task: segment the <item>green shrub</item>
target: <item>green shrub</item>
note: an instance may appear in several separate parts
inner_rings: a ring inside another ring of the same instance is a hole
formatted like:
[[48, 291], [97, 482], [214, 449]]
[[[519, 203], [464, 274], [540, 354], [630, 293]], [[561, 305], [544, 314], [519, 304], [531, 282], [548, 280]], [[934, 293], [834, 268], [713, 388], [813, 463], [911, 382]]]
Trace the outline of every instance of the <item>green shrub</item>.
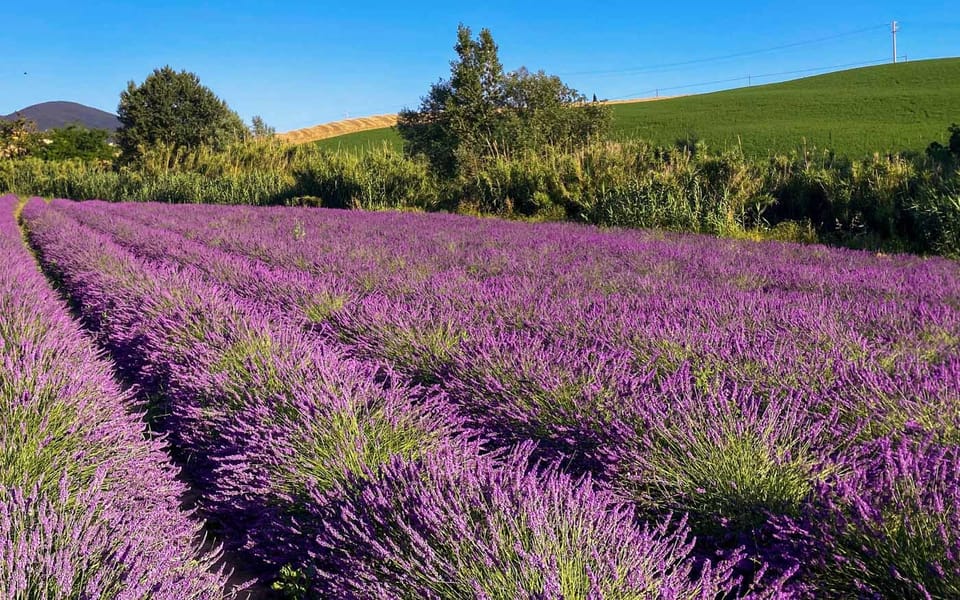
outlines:
[[438, 196], [437, 185], [424, 162], [406, 158], [402, 154], [386, 149], [361, 155], [345, 152], [322, 152], [314, 156], [301, 158], [293, 173], [297, 186], [297, 195], [319, 198], [323, 207], [375, 209], [408, 207], [431, 208], [435, 206]]
[[46, 161], [33, 157], [0, 160], [0, 189], [26, 195], [119, 201], [272, 205], [305, 205], [337, 208], [443, 210], [537, 220], [567, 219], [609, 226], [652, 228], [746, 238], [825, 243], [892, 252], [913, 252], [960, 256], [960, 169], [931, 156], [880, 156], [854, 162], [816, 149], [760, 160], [748, 159], [738, 152], [712, 153], [702, 144], [657, 148], [643, 142], [595, 142], [574, 150], [549, 146], [521, 153], [482, 157], [457, 176], [441, 178], [424, 157], [411, 158], [386, 146], [366, 153], [331, 151], [312, 146], [289, 146], [268, 138], [233, 144], [218, 152], [204, 146], [190, 151], [160, 144], [143, 153], [136, 165], [116, 168], [107, 161]]

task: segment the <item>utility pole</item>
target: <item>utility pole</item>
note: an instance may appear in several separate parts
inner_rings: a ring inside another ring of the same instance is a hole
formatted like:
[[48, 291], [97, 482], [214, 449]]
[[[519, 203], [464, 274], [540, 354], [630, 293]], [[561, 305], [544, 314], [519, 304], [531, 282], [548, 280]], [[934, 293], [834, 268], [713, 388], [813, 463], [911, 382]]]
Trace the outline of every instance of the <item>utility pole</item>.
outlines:
[[896, 20], [893, 20], [891, 27], [893, 50], [893, 63], [896, 64], [897, 62], [897, 34], [899, 30], [899, 26]]

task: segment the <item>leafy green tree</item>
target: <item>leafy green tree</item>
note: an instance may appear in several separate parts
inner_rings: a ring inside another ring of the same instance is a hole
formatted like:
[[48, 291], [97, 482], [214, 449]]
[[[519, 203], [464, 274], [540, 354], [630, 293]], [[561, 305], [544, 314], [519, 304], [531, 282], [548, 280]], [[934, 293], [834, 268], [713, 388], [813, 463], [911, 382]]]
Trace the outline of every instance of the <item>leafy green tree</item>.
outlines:
[[608, 125], [610, 115], [607, 107], [598, 103], [587, 102], [585, 96], [563, 83], [559, 77], [548, 75], [541, 71], [533, 73], [522, 67], [506, 76], [503, 83], [506, 106], [504, 113], [512, 124], [507, 130], [508, 137], [515, 146], [525, 149], [534, 149], [544, 146], [567, 147], [575, 148], [603, 132]]
[[251, 119], [250, 133], [254, 139], [273, 138], [276, 134], [276, 130], [274, 127], [267, 125], [261, 116], [256, 115]]
[[960, 126], [955, 123], [949, 127], [948, 131], [950, 134], [948, 145], [949, 151], [956, 156], [960, 158]]
[[432, 86], [427, 96], [423, 98], [419, 110], [402, 110], [398, 118], [398, 130], [405, 141], [405, 147], [410, 154], [425, 154], [429, 159], [433, 167], [442, 173], [450, 175], [457, 171], [458, 164], [464, 157], [497, 150], [497, 128], [501, 120], [499, 110], [503, 107], [502, 88], [503, 70], [498, 58], [496, 45], [489, 30], [483, 28], [477, 40], [473, 40], [471, 29], [461, 24], [458, 28], [458, 39], [455, 49], [458, 59], [451, 63], [451, 76], [449, 80], [442, 80]]
[[247, 130], [241, 118], [207, 87], [201, 84], [197, 75], [185, 71], [177, 72], [168, 66], [155, 70], [139, 85], [129, 82], [126, 90], [121, 93], [118, 114], [121, 124], [116, 137], [124, 162], [135, 160], [143, 150], [161, 144], [178, 149], [182, 148], [191, 149], [206, 145], [218, 149], [243, 138]]
[[566, 85], [557, 77], [540, 72], [532, 74], [524, 68], [506, 75], [498, 57], [498, 48], [489, 30], [483, 29], [475, 40], [469, 27], [459, 25], [455, 50], [458, 58], [451, 63], [450, 78], [433, 84], [417, 110], [405, 109], [399, 115], [398, 128], [409, 154], [424, 154], [439, 174], [451, 176], [469, 171], [487, 157], [508, 157], [517, 153], [555, 145], [574, 147], [584, 145], [592, 136], [601, 134], [609, 121], [609, 111], [605, 106], [587, 103], [585, 97]]
[[946, 147], [938, 141], [932, 142], [926, 150], [927, 156], [944, 166], [960, 160], [960, 126], [954, 123], [948, 129], [949, 138]]
[[116, 150], [109, 142], [109, 132], [101, 129], [90, 129], [80, 125], [69, 125], [62, 128], [53, 129], [40, 134], [41, 141], [35, 153], [38, 157], [48, 160], [64, 160], [74, 158], [78, 158], [86, 160], [112, 160], [115, 156]]

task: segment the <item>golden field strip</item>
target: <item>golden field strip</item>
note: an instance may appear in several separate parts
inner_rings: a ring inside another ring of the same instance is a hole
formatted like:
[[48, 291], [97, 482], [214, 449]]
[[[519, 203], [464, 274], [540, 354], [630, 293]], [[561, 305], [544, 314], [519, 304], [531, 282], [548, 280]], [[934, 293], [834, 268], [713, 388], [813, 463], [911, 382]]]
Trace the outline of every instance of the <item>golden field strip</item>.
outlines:
[[[379, 115], [341, 120], [289, 131], [276, 135], [280, 140], [295, 144], [307, 143], [359, 132], [396, 126], [397, 120], [397, 114], [384, 114]], [[656, 101], [677, 96], [661, 96], [653, 98], [632, 99], [604, 101], [603, 104], [621, 104]]]

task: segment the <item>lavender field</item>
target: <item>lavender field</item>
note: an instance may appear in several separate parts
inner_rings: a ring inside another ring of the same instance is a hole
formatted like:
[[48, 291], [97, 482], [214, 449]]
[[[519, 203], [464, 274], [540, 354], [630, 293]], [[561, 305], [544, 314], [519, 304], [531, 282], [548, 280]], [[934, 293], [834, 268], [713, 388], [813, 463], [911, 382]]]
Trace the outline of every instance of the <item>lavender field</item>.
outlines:
[[219, 554], [201, 552], [198, 542], [199, 525], [178, 509], [184, 490], [162, 442], [146, 436], [144, 421], [132, 411], [134, 399], [115, 384], [111, 366], [96, 350], [39, 271], [33, 256], [24, 245], [14, 217], [15, 197], [0, 197], [0, 252], [4, 262], [0, 274], [0, 598], [106, 598], [209, 599], [221, 597], [225, 578], [213, 568]]
[[[636, 231], [603, 230], [567, 224], [531, 224], [439, 214], [30, 200], [20, 215], [26, 246], [14, 218], [15, 198], [0, 199], [0, 304], [0, 401], [0, 598], [213, 598], [230, 594], [225, 569], [251, 574], [257, 594], [280, 598], [539, 600], [789, 598], [960, 598], [960, 264], [951, 260]], [[227, 550], [229, 561], [201, 543], [201, 530]], [[198, 498], [195, 511], [180, 508], [188, 489]]]

